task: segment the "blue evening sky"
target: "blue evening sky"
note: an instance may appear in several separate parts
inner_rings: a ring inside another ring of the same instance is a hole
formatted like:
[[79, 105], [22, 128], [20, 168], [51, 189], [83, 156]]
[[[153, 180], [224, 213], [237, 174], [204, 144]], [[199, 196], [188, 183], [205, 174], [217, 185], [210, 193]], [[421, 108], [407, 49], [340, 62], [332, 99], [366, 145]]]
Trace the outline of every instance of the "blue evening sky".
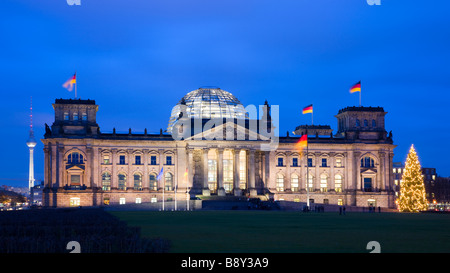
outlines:
[[65, 0], [2, 0], [0, 7], [0, 81], [1, 99], [0, 122], [2, 147], [0, 184], [28, 186], [28, 149], [25, 143], [28, 137], [30, 96], [33, 96], [34, 128], [38, 141], [35, 158], [36, 179], [43, 179], [43, 145], [44, 123], [53, 124], [52, 104], [56, 98], [73, 98], [74, 94], [61, 86], [76, 70], [78, 75], [78, 98], [95, 99], [99, 106], [97, 118], [102, 132], [129, 130], [156, 132], [167, 127], [171, 109], [186, 93], [202, 86], [217, 86], [232, 93], [245, 105], [260, 105], [267, 99], [271, 105], [280, 105], [280, 136], [299, 125], [311, 123], [311, 115], [301, 115], [301, 108], [314, 103], [314, 124], [327, 124], [337, 130], [336, 114], [340, 108], [358, 105], [358, 94], [349, 94], [350, 85], [362, 80], [362, 106], [383, 106], [386, 112], [386, 129], [393, 132], [396, 147], [394, 161], [405, 161], [409, 147], [414, 143], [423, 167], [435, 167], [440, 176], [450, 176], [450, 170], [446, 161], [450, 148], [449, 104], [450, 98], [450, 2], [443, 0], [424, 1], [412, 0], [382, 0], [379, 6], [369, 6], [365, 0], [88, 0], [81, 0], [81, 6], [69, 6]]

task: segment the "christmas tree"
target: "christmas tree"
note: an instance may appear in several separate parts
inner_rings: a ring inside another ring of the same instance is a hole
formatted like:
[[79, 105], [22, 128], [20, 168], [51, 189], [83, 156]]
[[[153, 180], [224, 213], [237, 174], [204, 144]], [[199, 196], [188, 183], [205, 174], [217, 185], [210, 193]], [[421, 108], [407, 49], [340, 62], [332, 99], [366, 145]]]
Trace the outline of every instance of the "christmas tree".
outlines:
[[398, 202], [400, 212], [418, 212], [423, 211], [427, 209], [427, 202], [425, 194], [425, 188], [422, 174], [421, 167], [418, 157], [413, 145], [412, 145], [408, 154], [405, 166], [405, 170], [402, 177], [402, 181], [400, 187], [400, 196]]

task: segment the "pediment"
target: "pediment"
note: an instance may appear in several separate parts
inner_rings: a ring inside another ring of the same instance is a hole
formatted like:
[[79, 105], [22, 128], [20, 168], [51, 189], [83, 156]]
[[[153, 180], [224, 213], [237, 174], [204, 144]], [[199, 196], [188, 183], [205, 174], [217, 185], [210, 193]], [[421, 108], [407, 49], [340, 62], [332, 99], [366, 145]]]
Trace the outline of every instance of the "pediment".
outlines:
[[228, 121], [224, 123], [219, 122], [215, 123], [212, 119], [211, 121], [205, 124], [202, 131], [192, 135], [185, 140], [223, 140], [227, 141], [252, 140], [258, 140], [263, 141], [270, 140], [270, 136], [267, 133], [264, 135], [257, 132], [257, 126], [255, 120], [254, 126], [249, 126], [251, 129], [245, 127], [245, 124], [239, 124], [239, 122]]

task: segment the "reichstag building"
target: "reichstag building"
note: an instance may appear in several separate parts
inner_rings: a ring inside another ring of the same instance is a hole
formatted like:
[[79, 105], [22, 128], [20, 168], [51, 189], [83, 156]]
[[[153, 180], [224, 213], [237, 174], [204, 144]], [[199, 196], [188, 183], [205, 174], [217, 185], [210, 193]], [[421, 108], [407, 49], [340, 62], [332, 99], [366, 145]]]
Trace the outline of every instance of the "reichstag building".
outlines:
[[[188, 93], [173, 107], [167, 129], [157, 134], [127, 132], [129, 133], [102, 132], [95, 118], [99, 107], [94, 100], [68, 99], [56, 99], [54, 103], [55, 120], [51, 126], [46, 125], [46, 131], [43, 139], [45, 160], [45, 185], [43, 195], [43, 205], [50, 207], [91, 206], [169, 201], [177, 199], [181, 201], [197, 196], [247, 196], [306, 203], [308, 196], [310, 203], [362, 206], [371, 205], [394, 209], [393, 174], [393, 135], [385, 130], [385, 110], [381, 107], [344, 107], [336, 113], [337, 125], [336, 133], [327, 125], [301, 125], [294, 129], [292, 135], [278, 136], [278, 113], [267, 102], [257, 107], [244, 107], [237, 98], [228, 92], [219, 88], [200, 88]], [[303, 134], [308, 134], [308, 150], [299, 151], [296, 145]], [[254, 109], [262, 111], [262, 117], [251, 113]]]

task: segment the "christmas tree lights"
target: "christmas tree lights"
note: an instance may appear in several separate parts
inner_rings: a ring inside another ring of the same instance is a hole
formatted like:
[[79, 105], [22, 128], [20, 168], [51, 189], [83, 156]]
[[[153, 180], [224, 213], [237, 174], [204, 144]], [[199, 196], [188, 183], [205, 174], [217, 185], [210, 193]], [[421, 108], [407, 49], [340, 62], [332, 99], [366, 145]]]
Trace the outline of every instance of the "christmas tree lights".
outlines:
[[427, 201], [425, 194], [425, 189], [423, 177], [420, 163], [416, 152], [413, 145], [412, 145], [408, 154], [405, 166], [405, 170], [402, 177], [402, 181], [400, 185], [400, 196], [398, 201], [399, 211], [402, 212], [418, 212], [422, 211], [427, 210], [428, 206]]

